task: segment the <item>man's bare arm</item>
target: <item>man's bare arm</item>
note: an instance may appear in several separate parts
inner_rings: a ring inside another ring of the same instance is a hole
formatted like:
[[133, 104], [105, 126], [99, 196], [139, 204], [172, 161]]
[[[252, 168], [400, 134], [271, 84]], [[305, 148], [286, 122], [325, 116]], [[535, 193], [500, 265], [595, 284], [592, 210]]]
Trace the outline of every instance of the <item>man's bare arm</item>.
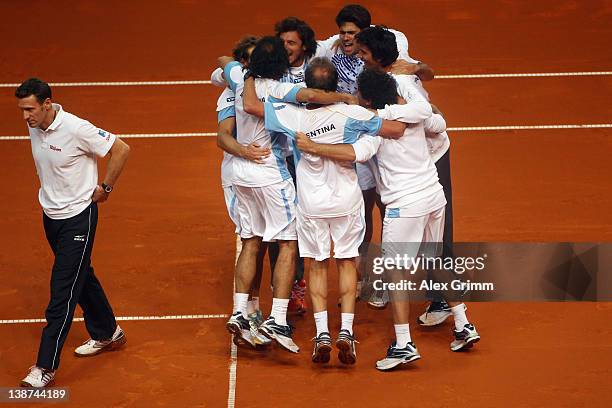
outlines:
[[226, 68], [224, 67], [235, 60], [231, 57], [227, 56], [220, 56], [217, 61], [220, 68], [222, 69]]
[[415, 73], [421, 80], [422, 81], [430, 81], [434, 79], [435, 75], [433, 69], [426, 64], [421, 62], [420, 61], [417, 65], [417, 69]]
[[421, 62], [414, 64], [401, 59], [398, 59], [392, 64], [390, 72], [397, 75], [416, 75], [423, 81], [429, 81], [434, 79], [434, 72], [428, 65]]
[[303, 103], [311, 103], [323, 105], [327, 105], [337, 103], [358, 104], [358, 100], [357, 97], [349, 94], [325, 91], [319, 89], [305, 88], [301, 88], [296, 95], [297, 101]]
[[[106, 168], [106, 172], [103, 183], [109, 186], [114, 186], [122, 171], [129, 155], [130, 148], [127, 144], [117, 137], [114, 142], [110, 150], [107, 154], [109, 158]], [[97, 185], [94, 191], [92, 198], [93, 202], [105, 202], [110, 194], [104, 191], [100, 185]]]
[[261, 164], [271, 153], [269, 148], [262, 148], [256, 144], [252, 144], [245, 146], [237, 142], [233, 135], [235, 124], [235, 117], [229, 117], [219, 123], [217, 135], [217, 146], [228, 153], [234, 156], [239, 157]]
[[389, 120], [383, 120], [381, 128], [377, 134], [382, 137], [388, 139], [397, 139], [402, 137], [407, 126], [407, 124], [402, 122]]
[[245, 112], [260, 118], [264, 118], [264, 104], [257, 96], [255, 86], [255, 82], [252, 76], [245, 80], [244, 84], [243, 95], [243, 107]]
[[347, 161], [352, 162], [356, 159], [354, 148], [349, 144], [325, 144], [313, 142], [308, 136], [301, 132], [297, 132], [296, 138], [297, 145], [300, 151], [311, 154], [339, 161]]

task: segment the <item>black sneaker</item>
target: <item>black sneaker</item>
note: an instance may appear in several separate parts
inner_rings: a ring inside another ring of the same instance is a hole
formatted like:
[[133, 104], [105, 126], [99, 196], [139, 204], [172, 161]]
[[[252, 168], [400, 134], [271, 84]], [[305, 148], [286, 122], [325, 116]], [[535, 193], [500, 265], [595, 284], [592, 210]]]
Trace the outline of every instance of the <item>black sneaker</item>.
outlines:
[[387, 351], [386, 357], [384, 359], [377, 361], [376, 368], [382, 371], [389, 370], [401, 364], [405, 364], [420, 359], [421, 357], [414, 343], [410, 342], [403, 348], [398, 348], [396, 342], [393, 342]]
[[314, 346], [312, 356], [312, 362], [317, 363], [328, 363], [330, 359], [331, 345], [331, 338], [329, 332], [324, 332], [313, 338]]
[[271, 316], [263, 322], [259, 328], [259, 332], [268, 338], [277, 342], [281, 346], [290, 352], [297, 353], [299, 352], [299, 347], [292, 341], [292, 327], [289, 325], [279, 325], [275, 323], [275, 319]]
[[462, 330], [458, 332], [453, 328], [453, 332], [455, 339], [450, 345], [450, 349], [453, 351], [458, 351], [466, 349], [472, 348], [474, 344], [480, 340], [480, 336], [476, 330], [475, 325], [467, 323]]
[[357, 342], [352, 334], [348, 330], [344, 329], [340, 331], [338, 337], [336, 341], [336, 346], [339, 350], [338, 355], [339, 360], [344, 364], [350, 365], [355, 364], [356, 360], [356, 353], [355, 344]]

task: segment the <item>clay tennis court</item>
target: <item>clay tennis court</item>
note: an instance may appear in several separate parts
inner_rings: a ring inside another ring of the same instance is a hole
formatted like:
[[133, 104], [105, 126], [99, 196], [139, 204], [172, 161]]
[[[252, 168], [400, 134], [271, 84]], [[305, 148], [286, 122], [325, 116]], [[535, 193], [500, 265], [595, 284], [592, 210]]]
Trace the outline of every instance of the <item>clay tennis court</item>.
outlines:
[[[314, 366], [310, 360], [314, 324], [310, 313], [294, 320], [300, 353], [294, 356], [277, 348], [263, 352], [233, 348], [224, 325], [231, 310], [235, 240], [220, 186], [221, 154], [214, 137], [150, 137], [162, 133], [216, 133], [215, 101], [221, 90], [209, 84], [94, 86], [53, 86], [54, 100], [71, 112], [117, 134], [151, 136], [123, 139], [133, 148], [128, 164], [109, 201], [101, 206], [93, 263], [129, 341], [121, 352], [106, 353], [92, 359], [76, 359], [71, 351], [88, 337], [82, 322], [75, 322], [66, 342], [55, 386], [70, 388], [70, 406], [105, 407], [300, 407], [499, 406], [604, 407], [612, 368], [612, 304], [600, 302], [532, 303], [469, 303], [469, 312], [483, 339], [470, 353], [450, 353], [452, 321], [430, 330], [410, 325], [423, 360], [392, 372], [378, 372], [373, 365], [384, 354], [392, 336], [391, 311], [375, 312], [358, 303], [355, 332], [359, 341], [357, 366], [342, 368], [334, 357], [327, 367]], [[412, 1], [362, 1], [377, 22], [405, 32], [410, 42], [410, 54], [432, 66], [439, 78], [424, 85], [452, 128], [555, 125], [608, 125], [562, 129], [458, 130], [451, 132], [456, 241], [612, 242], [612, 159], [612, 55], [608, 41], [612, 36], [612, 1]], [[217, 56], [225, 55], [243, 34], [268, 34], [276, 21], [293, 14], [306, 20], [321, 39], [335, 33], [334, 15], [346, 2], [323, 0], [304, 2], [186, 1], [1, 2], [0, 89], [0, 146], [2, 153], [0, 284], [0, 387], [15, 387], [35, 360], [43, 322], [26, 319], [42, 319], [48, 299], [52, 255], [45, 240], [37, 198], [38, 182], [28, 140], [6, 138], [28, 133], [13, 96], [15, 85], [33, 75], [49, 82], [183, 81], [208, 80]], [[467, 78], [468, 74], [575, 73], [561, 76]], [[337, 331], [338, 313], [330, 303], [330, 330]], [[262, 285], [263, 312], [269, 311], [271, 293]], [[425, 305], [413, 304], [411, 322]], [[336, 299], [334, 283], [329, 298]]]

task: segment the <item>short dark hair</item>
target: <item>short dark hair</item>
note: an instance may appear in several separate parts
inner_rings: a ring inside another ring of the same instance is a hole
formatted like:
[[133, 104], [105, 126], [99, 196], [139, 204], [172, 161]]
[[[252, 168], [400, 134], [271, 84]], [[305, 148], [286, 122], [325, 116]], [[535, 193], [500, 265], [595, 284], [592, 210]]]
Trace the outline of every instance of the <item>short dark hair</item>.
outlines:
[[236, 44], [232, 52], [234, 60], [239, 61], [247, 60], [248, 62], [250, 56], [248, 52], [249, 48], [254, 47], [259, 39], [256, 36], [248, 35], [239, 40]]
[[395, 35], [385, 27], [381, 26], [376, 26], [374, 27], [369, 27], [360, 32], [356, 35], [356, 39], [359, 44], [367, 47], [372, 54], [373, 58], [379, 62], [383, 67], [387, 67], [396, 61], [399, 56]]
[[265, 36], [258, 41], [251, 55], [249, 68], [253, 74], [257, 77], [279, 80], [285, 74], [289, 67], [289, 61], [287, 52], [284, 47], [283, 41], [279, 38], [275, 36]]
[[363, 99], [370, 101], [372, 108], [379, 109], [383, 109], [386, 105], [397, 104], [398, 95], [397, 88], [397, 84], [395, 80], [392, 76], [381, 70], [377, 69], [364, 69], [357, 78], [358, 89]]
[[25, 81], [16, 89], [15, 93], [15, 97], [20, 99], [28, 97], [32, 95], [36, 97], [37, 101], [42, 104], [47, 98], [51, 98], [52, 94], [50, 86], [45, 82], [37, 78], [30, 78]]
[[317, 44], [314, 31], [306, 22], [295, 17], [288, 17], [275, 24], [275, 34], [280, 37], [280, 34], [287, 32], [293, 31], [297, 32], [305, 48], [304, 54], [309, 58], [316, 54]]
[[335, 67], [328, 58], [318, 57], [311, 60], [308, 65], [305, 72], [305, 82], [307, 87], [310, 88], [319, 89], [332, 92], [336, 91], [338, 83], [338, 74]]
[[370, 26], [371, 24], [371, 16], [368, 10], [364, 7], [360, 5], [356, 4], [349, 4], [342, 8], [339, 12], [336, 17], [336, 23], [338, 27], [345, 23], [349, 22], [353, 23], [362, 30]]

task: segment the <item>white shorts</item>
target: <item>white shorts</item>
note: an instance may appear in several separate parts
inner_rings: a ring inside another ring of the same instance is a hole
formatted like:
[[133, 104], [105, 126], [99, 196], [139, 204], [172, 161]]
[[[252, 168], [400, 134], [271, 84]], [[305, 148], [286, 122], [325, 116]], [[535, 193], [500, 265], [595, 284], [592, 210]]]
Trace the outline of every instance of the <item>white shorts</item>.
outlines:
[[356, 163], [356, 171], [358, 179], [358, 183], [362, 191], [369, 190], [376, 187], [376, 180], [374, 175], [368, 163], [360, 163]]
[[300, 257], [314, 258], [317, 261], [322, 261], [330, 257], [332, 240], [334, 245], [334, 258], [339, 259], [353, 258], [359, 256], [359, 247], [363, 240], [365, 232], [365, 226], [364, 207], [363, 203], [358, 209], [349, 215], [331, 218], [313, 218], [307, 217], [298, 212], [297, 221], [298, 244]]
[[240, 234], [242, 238], [262, 237], [264, 242], [270, 242], [278, 240], [297, 240], [295, 224], [296, 209], [295, 204], [295, 189], [292, 180], [286, 180], [272, 185], [260, 187], [233, 186], [237, 196], [237, 205], [240, 222]]
[[240, 233], [240, 219], [237, 207], [237, 201], [236, 194], [232, 186], [223, 187], [224, 196], [227, 210], [230, 218], [235, 225], [235, 233], [238, 234]]
[[[431, 252], [441, 252], [442, 245], [429, 245], [423, 246], [422, 243], [441, 243], [443, 239], [445, 212], [444, 206], [424, 216], [412, 217], [391, 217], [387, 214], [384, 219], [383, 223], [382, 244], [382, 250], [385, 258], [394, 258], [398, 255], [402, 258], [406, 255], [409, 257], [416, 257], [420, 253], [425, 252], [425, 256], [436, 256], [440, 254]], [[406, 269], [407, 265], [402, 264], [397, 266]]]

